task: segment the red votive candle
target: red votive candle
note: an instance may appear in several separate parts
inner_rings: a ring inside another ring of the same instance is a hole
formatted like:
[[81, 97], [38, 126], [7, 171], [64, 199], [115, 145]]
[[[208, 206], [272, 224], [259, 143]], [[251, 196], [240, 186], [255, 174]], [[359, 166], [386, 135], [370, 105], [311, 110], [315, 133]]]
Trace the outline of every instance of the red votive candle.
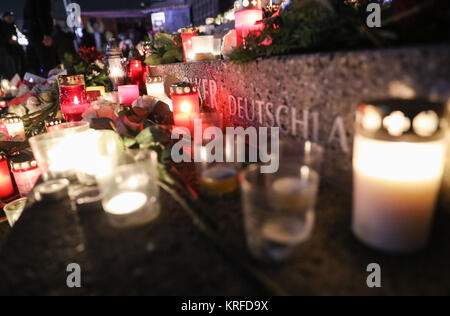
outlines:
[[192, 41], [192, 37], [194, 37], [198, 36], [196, 29], [191, 27], [189, 27], [181, 30], [181, 35], [183, 48], [184, 58], [184, 62], [188, 61], [192, 61], [195, 59], [195, 55], [193, 49]]
[[250, 33], [259, 34], [264, 28], [264, 24], [256, 22], [263, 20], [264, 15], [262, 9], [260, 0], [255, 1], [241, 1], [241, 9], [235, 12], [235, 25], [237, 37], [237, 42], [238, 46], [241, 46], [245, 39]]
[[196, 85], [188, 83], [183, 82], [172, 85], [170, 89], [173, 106], [173, 111], [174, 121], [175, 125], [189, 128], [193, 127], [191, 125], [192, 120], [200, 116], [200, 110], [199, 93]]
[[21, 196], [25, 196], [31, 191], [38, 180], [41, 174], [40, 170], [37, 165], [37, 163], [34, 158], [28, 159], [22, 157], [20, 158], [14, 158], [13, 156], [11, 164], [11, 170], [14, 176], [15, 181], [18, 189]]
[[14, 193], [14, 189], [7, 159], [4, 155], [0, 154], [0, 198], [2, 199], [10, 196]]
[[121, 104], [129, 106], [132, 106], [132, 103], [139, 98], [140, 94], [138, 85], [123, 85], [118, 87], [118, 92], [120, 103]]
[[134, 60], [130, 61], [128, 74], [130, 79], [132, 83], [139, 86], [139, 90], [144, 88], [143, 75], [144, 77], [144, 68], [141, 60]]
[[60, 94], [60, 100], [61, 110], [67, 122], [77, 121], [81, 121], [83, 112], [87, 110], [90, 105], [88, 102], [84, 79], [84, 75], [78, 75], [76, 76], [61, 76], [58, 78]]

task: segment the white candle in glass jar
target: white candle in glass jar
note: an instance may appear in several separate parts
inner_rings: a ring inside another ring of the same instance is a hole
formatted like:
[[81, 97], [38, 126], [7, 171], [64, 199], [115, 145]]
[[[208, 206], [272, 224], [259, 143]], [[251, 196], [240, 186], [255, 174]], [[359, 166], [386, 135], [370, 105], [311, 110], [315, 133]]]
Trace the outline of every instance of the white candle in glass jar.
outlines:
[[426, 245], [430, 232], [436, 203], [444, 170], [446, 147], [444, 140], [414, 143], [404, 142], [392, 142], [367, 138], [361, 135], [356, 135], [354, 143], [354, 198], [353, 231], [358, 238], [369, 245], [382, 250], [393, 252], [412, 252], [422, 248]]

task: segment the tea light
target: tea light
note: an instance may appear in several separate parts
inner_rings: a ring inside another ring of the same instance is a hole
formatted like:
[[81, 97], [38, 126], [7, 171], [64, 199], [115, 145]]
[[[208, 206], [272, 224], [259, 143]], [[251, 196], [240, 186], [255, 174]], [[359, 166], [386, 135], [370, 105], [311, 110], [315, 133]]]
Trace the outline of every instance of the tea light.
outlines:
[[165, 92], [164, 84], [163, 79], [161, 76], [157, 76], [153, 77], [152, 76], [148, 76], [146, 80], [146, 82], [147, 94], [159, 100], [164, 100], [167, 98]]
[[183, 48], [184, 58], [184, 62], [191, 61], [193, 61], [195, 57], [193, 50], [192, 38], [198, 36], [197, 30], [196, 29], [192, 27], [187, 27], [189, 28], [185, 28], [181, 29], [181, 35]]
[[199, 36], [191, 38], [193, 48], [194, 58], [195, 61], [202, 61], [215, 59], [214, 54], [214, 36]]
[[209, 157], [207, 150], [205, 145], [200, 148], [201, 160], [201, 168], [200, 172], [201, 174], [200, 181], [202, 188], [207, 194], [214, 195], [218, 196], [228, 194], [234, 192], [238, 187], [238, 174], [236, 170], [229, 165], [223, 163], [212, 161], [215, 157]]
[[201, 182], [202, 186], [207, 193], [215, 195], [223, 195], [231, 193], [237, 190], [238, 186], [238, 181], [237, 176], [238, 174], [236, 170], [230, 167], [222, 166], [217, 166], [206, 170], [202, 172]]
[[13, 227], [17, 221], [18, 221], [22, 214], [26, 206], [27, 202], [27, 198], [21, 198], [5, 205], [4, 210], [5, 213], [8, 219], [8, 221], [11, 227]]
[[108, 176], [99, 179], [99, 187], [102, 194], [102, 204], [107, 216], [108, 221], [113, 227], [120, 228], [124, 228], [138, 226], [146, 224], [155, 219], [160, 214], [159, 193], [159, 189], [156, 181], [157, 177], [157, 157], [156, 153], [150, 152], [150, 159], [137, 162], [133, 164], [121, 166], [114, 169]]
[[0, 154], [0, 198], [2, 199], [10, 196], [14, 193], [14, 189], [11, 177], [11, 175], [8, 162], [6, 157], [2, 154]]
[[256, 0], [252, 1], [246, 0], [240, 0], [240, 8], [235, 13], [235, 25], [237, 36], [237, 43], [239, 47], [244, 43], [245, 38], [251, 33], [255, 33], [256, 34], [264, 29], [264, 24], [259, 24], [256, 22], [263, 20], [264, 15], [261, 4], [261, 0]]
[[118, 92], [120, 103], [121, 104], [129, 106], [132, 106], [132, 103], [139, 98], [140, 94], [138, 85], [123, 85], [118, 87]]
[[143, 89], [144, 85], [143, 79], [144, 69], [142, 62], [143, 61], [137, 60], [132, 60], [131, 62], [130, 60], [128, 75], [131, 80], [132, 85], [133, 84], [138, 85], [139, 89]]
[[174, 119], [175, 125], [184, 127], [191, 128], [191, 123], [192, 119], [200, 117], [200, 110], [199, 93], [196, 85], [182, 82], [171, 86], [171, 96], [173, 104], [173, 109]]
[[74, 76], [62, 76], [58, 77], [59, 88], [60, 94], [60, 102], [61, 110], [64, 116], [65, 120], [69, 122], [78, 121], [82, 121], [82, 114], [89, 108], [90, 104], [89, 105], [85, 86], [84, 75], [78, 75]]
[[60, 119], [54, 118], [56, 119], [50, 119], [45, 121], [45, 126], [48, 133], [50, 133], [54, 131], [60, 130], [62, 126], [60, 125], [64, 122]]
[[133, 213], [139, 210], [145, 205], [147, 201], [147, 197], [144, 193], [136, 192], [125, 192], [127, 193], [122, 193], [114, 197], [106, 203], [105, 207], [105, 211], [115, 215], [124, 215], [128, 214]]
[[31, 158], [24, 156], [20, 156], [11, 158], [11, 170], [14, 176], [15, 181], [18, 189], [21, 196], [26, 196], [31, 191], [38, 180], [41, 174], [36, 162], [32, 156]]
[[8, 134], [11, 138], [18, 137], [23, 140], [27, 139], [26, 138], [25, 134], [24, 125], [22, 119], [16, 116], [10, 116], [8, 117], [3, 119], [3, 123], [7, 130]]
[[360, 240], [375, 248], [390, 252], [413, 252], [419, 250], [425, 246], [429, 237], [436, 204], [444, 169], [446, 149], [444, 119], [444, 105], [420, 100], [388, 100], [360, 106], [357, 124], [358, 128], [354, 141], [354, 157], [353, 161], [354, 179], [353, 231]]

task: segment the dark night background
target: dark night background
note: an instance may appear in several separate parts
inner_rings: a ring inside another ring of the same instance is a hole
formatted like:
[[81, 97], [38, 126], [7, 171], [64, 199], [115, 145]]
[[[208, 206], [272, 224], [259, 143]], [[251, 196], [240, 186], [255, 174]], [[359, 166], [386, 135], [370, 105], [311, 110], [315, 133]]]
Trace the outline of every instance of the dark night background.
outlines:
[[[83, 10], [97, 10], [120, 9], [126, 8], [129, 9], [136, 9], [141, 7], [141, 3], [151, 3], [147, 0], [81, 0], [77, 0], [73, 2], [78, 2]], [[10, 10], [15, 12], [18, 25], [21, 25], [21, 20], [23, 8], [25, 0], [4, 1], [4, 0], [0, 4], [0, 12], [4, 12]], [[64, 18], [65, 13], [64, 10], [63, 0], [53, 0], [52, 2], [54, 14], [53, 12], [53, 16], [57, 18]], [[162, 2], [160, 1], [154, 1], [152, 3]]]

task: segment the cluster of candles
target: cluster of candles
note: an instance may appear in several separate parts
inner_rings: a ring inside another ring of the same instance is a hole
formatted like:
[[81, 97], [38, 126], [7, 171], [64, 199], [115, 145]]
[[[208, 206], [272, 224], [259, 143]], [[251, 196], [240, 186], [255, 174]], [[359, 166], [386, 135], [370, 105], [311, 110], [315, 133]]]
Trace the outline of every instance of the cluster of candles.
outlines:
[[221, 50], [222, 40], [213, 36], [199, 36], [198, 32], [195, 28], [189, 27], [181, 30], [182, 46], [183, 44], [184, 62], [206, 61], [220, 58], [221, 54]]

